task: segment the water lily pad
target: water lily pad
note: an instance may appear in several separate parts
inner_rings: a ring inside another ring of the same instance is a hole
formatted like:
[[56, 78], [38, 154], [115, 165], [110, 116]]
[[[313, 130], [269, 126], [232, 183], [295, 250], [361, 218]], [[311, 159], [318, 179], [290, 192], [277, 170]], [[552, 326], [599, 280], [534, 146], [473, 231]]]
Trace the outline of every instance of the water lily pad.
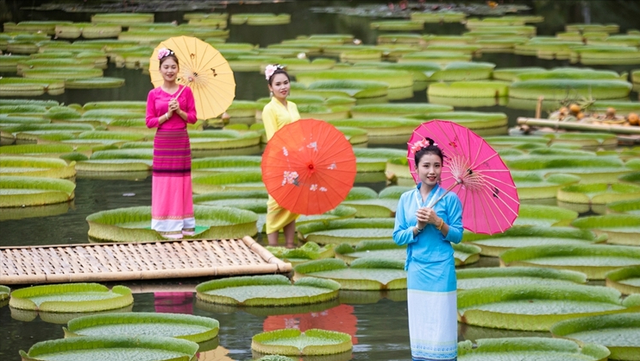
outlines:
[[108, 361], [125, 360], [156, 361], [188, 361], [195, 357], [199, 345], [191, 341], [165, 337], [139, 336], [138, 337], [111, 335], [113, 336], [92, 336], [61, 339], [39, 342], [33, 345], [28, 352], [20, 351], [22, 359], [26, 361], [43, 361], [87, 359]]
[[213, 318], [182, 314], [157, 313], [145, 312], [137, 312], [133, 313], [115, 313], [85, 316], [71, 320], [64, 329], [65, 337], [82, 336], [105, 336], [114, 335], [171, 337], [178, 338], [200, 343], [211, 340], [218, 335], [219, 327], [219, 322]]
[[611, 353], [608, 359], [617, 360], [637, 360], [640, 353], [640, 313], [623, 313], [608, 315], [586, 317], [563, 321], [556, 324], [551, 327], [551, 333], [556, 337], [560, 337], [587, 344], [596, 343], [605, 346]]
[[252, 337], [252, 350], [265, 354], [276, 354], [302, 356], [326, 355], [337, 354], [350, 351], [353, 347], [350, 335], [346, 333], [316, 329], [309, 329], [303, 332], [297, 329], [283, 329], [281, 330], [271, 331], [258, 334]]
[[507, 268], [474, 268], [460, 269], [456, 271], [458, 290], [473, 289], [478, 288], [528, 284], [545, 285], [568, 284], [582, 284], [586, 283], [586, 275], [580, 272], [533, 267], [509, 267]]
[[593, 183], [589, 184], [575, 184], [563, 187], [558, 190], [557, 197], [558, 201], [561, 205], [568, 204], [576, 204], [586, 206], [588, 211], [589, 206], [595, 213], [605, 213], [606, 210], [605, 206], [607, 203], [632, 199], [640, 200], [640, 185], [636, 185], [619, 183]]
[[306, 241], [312, 241], [319, 244], [336, 243], [334, 244], [347, 243], [355, 244], [363, 239], [391, 239], [394, 225], [394, 218], [364, 218], [362, 219], [352, 219], [334, 220], [326, 222], [312, 222], [298, 226], [297, 229], [300, 238]]
[[353, 80], [376, 81], [384, 82], [388, 84], [389, 88], [403, 88], [412, 87], [413, 83], [413, 77], [411, 73], [406, 71], [375, 69], [377, 70], [355, 68], [347, 69], [334, 69], [329, 70], [302, 72], [296, 75], [296, 80], [302, 84], [309, 86], [312, 83], [321, 80]]
[[262, 173], [259, 171], [246, 171], [244, 172], [229, 172], [197, 176], [193, 177], [193, 191], [195, 194], [199, 194], [224, 191], [253, 191], [266, 189], [262, 180]]
[[559, 245], [582, 245], [605, 242], [607, 238], [606, 235], [597, 235], [593, 232], [588, 230], [581, 230], [570, 227], [521, 226], [514, 226], [506, 231], [495, 235], [474, 234], [466, 231], [463, 236], [463, 241], [481, 247], [481, 255], [497, 257], [504, 251], [510, 249], [531, 246], [541, 246], [546, 245], [552, 247]]
[[[355, 248], [348, 244], [343, 244], [335, 248], [336, 258], [340, 259], [349, 264], [357, 259], [364, 258], [369, 258], [390, 259], [406, 261], [406, 247], [398, 246], [392, 239], [387, 240], [364, 240], [355, 245]], [[468, 244], [452, 244], [454, 251], [455, 266], [460, 266], [474, 263], [479, 260], [480, 252], [480, 247]]]
[[598, 157], [594, 158], [584, 157], [550, 156], [552, 157], [528, 156], [515, 159], [505, 159], [505, 163], [513, 170], [531, 171], [535, 171], [545, 175], [553, 173], [572, 174], [580, 177], [582, 183], [616, 183], [619, 176], [626, 174], [633, 171], [625, 167], [623, 162], [617, 157]]
[[624, 267], [617, 270], [611, 271], [605, 274], [606, 285], [616, 289], [625, 294], [640, 293], [640, 266], [632, 266], [628, 267]]
[[6, 301], [8, 301], [10, 296], [11, 290], [10, 288], [6, 286], [0, 285], [0, 303], [4, 303], [3, 306], [7, 304]]
[[567, 340], [553, 339], [542, 337], [515, 337], [511, 338], [479, 339], [474, 343], [469, 340], [459, 342], [458, 347], [458, 360], [463, 361], [502, 360], [506, 361], [537, 360], [594, 361], [606, 360], [609, 352], [606, 347], [595, 343], [580, 344]]
[[568, 226], [574, 219], [578, 218], [578, 212], [555, 206], [531, 204], [521, 204], [518, 217], [514, 224], [522, 226], [526, 225], [535, 226]]
[[0, 159], [0, 174], [3, 176], [24, 176], [39, 177], [62, 178], [70, 178], [75, 176], [75, 163], [68, 164], [64, 161], [60, 159], [43, 158], [23, 157], [16, 156], [14, 157], [4, 157]]
[[133, 303], [133, 297], [129, 288], [122, 286], [115, 286], [110, 290], [106, 287], [99, 284], [91, 283], [78, 283], [74, 284], [62, 284], [34, 286], [13, 291], [11, 295], [10, 307], [23, 310], [34, 310], [48, 312], [92, 312], [119, 308], [127, 306]]
[[607, 243], [636, 246], [640, 244], [640, 215], [630, 214], [609, 214], [607, 215], [582, 217], [571, 222], [572, 226], [583, 229], [590, 229], [599, 234], [607, 234]]
[[[114, 209], [95, 213], [88, 216], [89, 230], [88, 234], [91, 239], [97, 241], [119, 242], [150, 241], [160, 240], [164, 239], [159, 233], [149, 228], [151, 223], [151, 207], [147, 206]], [[228, 207], [200, 206], [195, 205], [194, 209], [196, 221], [196, 237], [206, 239], [216, 239], [241, 238], [248, 234], [252, 235], [257, 233], [256, 225], [257, 216], [254, 212]]]
[[334, 280], [340, 284], [340, 288], [344, 290], [383, 290], [406, 289], [406, 271], [404, 271], [404, 261], [390, 259], [370, 258], [354, 259], [349, 266], [343, 261], [339, 259], [328, 259], [316, 260], [297, 265], [294, 269], [294, 279], [303, 279], [306, 277], [315, 277]]
[[563, 186], [579, 182], [580, 181], [580, 177], [574, 175], [564, 174], [551, 174], [545, 177], [536, 172], [514, 171], [512, 173], [513, 180], [516, 184], [517, 189], [520, 200], [531, 199], [556, 198], [557, 193], [559, 188]]
[[287, 262], [290, 262], [294, 266], [311, 260], [328, 258], [332, 258], [335, 254], [334, 252], [335, 244], [330, 244], [321, 246], [313, 242], [307, 242], [300, 247], [293, 249], [289, 249], [282, 247], [266, 246], [267, 249], [275, 256]]
[[334, 281], [310, 277], [296, 281], [293, 285], [287, 277], [280, 275], [268, 275], [264, 276], [252, 276], [228, 278], [209, 281], [199, 284], [196, 288], [198, 299], [206, 302], [238, 306], [279, 306], [308, 304], [322, 302], [337, 298], [340, 285]]
[[500, 254], [500, 261], [502, 266], [532, 266], [571, 270], [585, 273], [589, 279], [598, 279], [602, 280], [607, 272], [624, 267], [640, 265], [640, 248], [629, 246], [595, 245], [558, 245], [553, 247], [545, 246], [533, 246], [511, 249]]
[[14, 207], [35, 206], [53, 204], [67, 202], [75, 198], [75, 184], [69, 180], [39, 177], [2, 176], [0, 179], [0, 207]]
[[640, 311], [640, 295], [629, 296], [622, 302], [620, 298], [620, 292], [609, 287], [564, 284], [560, 285], [528, 285], [501, 286], [488, 288], [467, 289], [458, 293], [458, 307], [459, 321], [473, 325], [494, 328], [535, 331], [546, 331], [555, 323], [563, 320], [580, 317], [613, 313]]

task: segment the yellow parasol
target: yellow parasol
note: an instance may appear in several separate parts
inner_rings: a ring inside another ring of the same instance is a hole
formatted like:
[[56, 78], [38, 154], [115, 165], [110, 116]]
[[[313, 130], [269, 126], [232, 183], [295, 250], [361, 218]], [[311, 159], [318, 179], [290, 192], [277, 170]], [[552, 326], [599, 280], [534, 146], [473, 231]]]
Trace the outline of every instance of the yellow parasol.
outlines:
[[171, 49], [179, 60], [180, 74], [177, 79], [178, 84], [189, 86], [192, 90], [195, 100], [198, 119], [207, 119], [214, 118], [225, 111], [232, 102], [235, 96], [235, 82], [232, 70], [224, 57], [211, 45], [195, 37], [183, 36], [177, 36], [163, 41], [155, 48], [150, 60], [149, 68], [151, 81], [155, 87], [161, 86], [164, 80], [159, 70], [159, 61], [157, 57], [159, 49], [166, 48]]

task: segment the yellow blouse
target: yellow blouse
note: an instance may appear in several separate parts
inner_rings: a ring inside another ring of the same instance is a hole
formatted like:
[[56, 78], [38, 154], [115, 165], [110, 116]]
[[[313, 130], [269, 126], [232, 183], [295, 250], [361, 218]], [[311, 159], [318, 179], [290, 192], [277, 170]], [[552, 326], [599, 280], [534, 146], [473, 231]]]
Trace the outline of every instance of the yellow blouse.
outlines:
[[268, 142], [277, 130], [281, 129], [283, 126], [300, 119], [300, 116], [296, 104], [290, 101], [287, 101], [287, 108], [278, 100], [273, 96], [271, 100], [263, 109], [262, 118]]

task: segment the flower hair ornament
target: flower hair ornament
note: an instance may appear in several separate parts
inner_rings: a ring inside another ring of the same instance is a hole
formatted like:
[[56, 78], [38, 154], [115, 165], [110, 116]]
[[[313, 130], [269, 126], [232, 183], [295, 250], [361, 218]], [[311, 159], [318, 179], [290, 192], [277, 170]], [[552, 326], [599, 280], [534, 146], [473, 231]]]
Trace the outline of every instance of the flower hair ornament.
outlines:
[[158, 52], [158, 60], [160, 60], [167, 56], [172, 55], [174, 55], [174, 53], [172, 50], [165, 48], [160, 48]]
[[284, 67], [278, 64], [275, 64], [273, 65], [270, 64], [266, 66], [265, 71], [265, 77], [267, 81], [269, 81], [271, 77], [275, 72], [276, 70], [283, 69]]
[[433, 139], [429, 138], [425, 138], [421, 140], [416, 142], [411, 146], [411, 150], [414, 154], [420, 150], [427, 147], [432, 146], [439, 146], [435, 143]]

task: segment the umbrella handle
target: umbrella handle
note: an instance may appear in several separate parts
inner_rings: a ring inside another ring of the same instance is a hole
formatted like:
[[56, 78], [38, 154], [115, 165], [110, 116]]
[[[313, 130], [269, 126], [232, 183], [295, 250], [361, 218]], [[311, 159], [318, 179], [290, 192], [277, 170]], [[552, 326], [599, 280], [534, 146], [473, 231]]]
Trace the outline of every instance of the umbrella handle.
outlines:
[[173, 99], [177, 99], [181, 94], [187, 86], [186, 85], [184, 86], [183, 87]]
[[430, 205], [428, 205], [428, 208], [432, 208], [442, 199], [456, 186], [462, 183], [461, 181], [456, 181], [456, 182], [449, 186], [445, 193], [444, 193], [438, 198]]

